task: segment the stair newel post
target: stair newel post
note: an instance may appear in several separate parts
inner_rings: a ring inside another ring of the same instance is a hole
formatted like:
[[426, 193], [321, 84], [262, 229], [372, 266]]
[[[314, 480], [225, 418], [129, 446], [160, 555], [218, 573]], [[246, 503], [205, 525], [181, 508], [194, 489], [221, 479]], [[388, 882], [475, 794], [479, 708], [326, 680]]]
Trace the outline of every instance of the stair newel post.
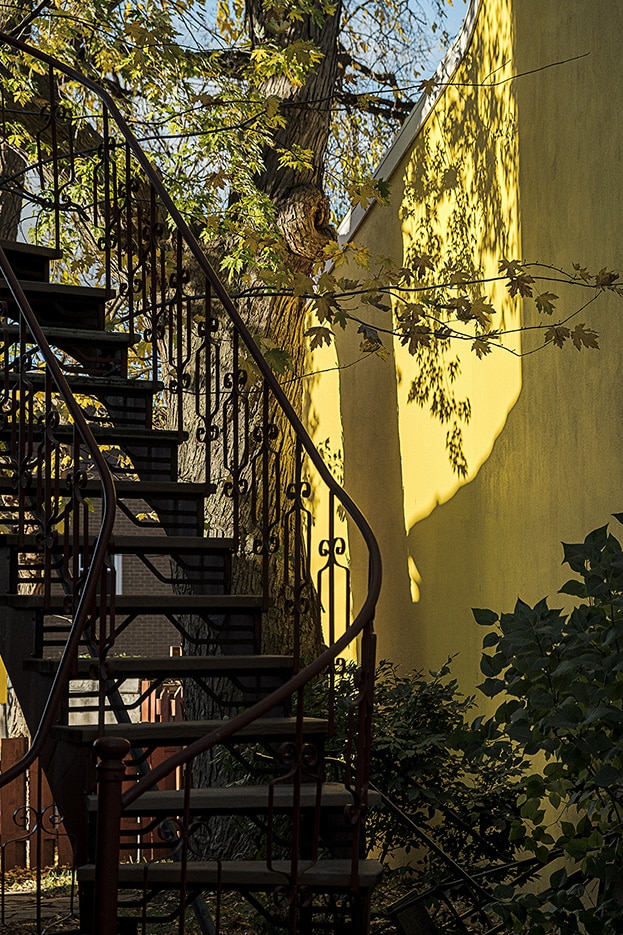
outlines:
[[125, 778], [124, 758], [129, 754], [130, 744], [125, 738], [101, 737], [93, 745], [99, 761], [97, 766], [98, 786], [98, 804], [95, 865], [93, 935], [117, 935], [117, 901], [119, 872], [121, 805], [122, 784]]

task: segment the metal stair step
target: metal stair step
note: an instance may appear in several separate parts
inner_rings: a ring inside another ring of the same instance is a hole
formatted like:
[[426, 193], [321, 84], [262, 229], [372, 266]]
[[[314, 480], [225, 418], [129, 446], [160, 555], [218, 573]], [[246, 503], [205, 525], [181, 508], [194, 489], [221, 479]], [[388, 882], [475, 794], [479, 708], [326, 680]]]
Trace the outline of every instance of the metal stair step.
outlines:
[[[189, 810], [191, 814], [251, 814], [268, 811], [270, 791], [272, 787], [272, 807], [277, 811], [287, 811], [293, 807], [295, 789], [301, 809], [313, 809], [319, 805], [324, 809], [342, 809], [354, 803], [353, 794], [340, 783], [324, 783], [319, 787], [313, 782], [303, 783], [298, 786], [278, 782], [272, 786], [266, 785], [235, 786], [220, 788], [195, 789], [190, 791]], [[184, 813], [184, 790], [146, 792], [123, 812], [127, 816], [174, 816]], [[91, 812], [98, 812], [98, 796], [90, 794], [87, 798], [87, 809]], [[377, 792], [369, 792], [368, 805], [377, 805], [381, 798]]]
[[[202, 482], [167, 481], [132, 481], [116, 480], [115, 485], [118, 496], [141, 498], [164, 498], [177, 500], [188, 499], [194, 499], [205, 496], [207, 492], [212, 492], [216, 489], [216, 485]], [[98, 481], [89, 480], [83, 489], [90, 496], [96, 496], [101, 494], [101, 485]]]
[[0, 246], [5, 252], [18, 279], [22, 279], [45, 282], [49, 282], [49, 261], [62, 259], [62, 252], [53, 248], [42, 247], [26, 243], [0, 239]]
[[[155, 594], [151, 593], [139, 595], [115, 595], [115, 609], [117, 613], [142, 612], [152, 614], [178, 613], [183, 614], [199, 613], [218, 614], [247, 614], [262, 611], [262, 598], [254, 595], [237, 595]], [[68, 614], [66, 596], [62, 594], [53, 595], [46, 601], [42, 595], [24, 594], [0, 594], [0, 605], [20, 609], [30, 609], [43, 610], [50, 614]], [[102, 603], [98, 595], [96, 603], [98, 610]]]
[[[172, 481], [177, 471], [177, 452], [179, 444], [188, 438], [187, 434], [174, 431], [136, 427], [103, 426], [92, 422], [90, 428], [95, 439], [99, 444], [122, 450], [129, 456], [138, 475], [146, 475], [149, 480], [164, 478]], [[53, 435], [58, 444], [72, 444], [74, 439], [73, 426], [63, 424], [54, 428]], [[10, 442], [12, 430], [11, 423], [6, 423], [0, 430], [0, 441]]]
[[[111, 678], [135, 678], [154, 679], [162, 677], [176, 679], [192, 675], [202, 675], [207, 677], [231, 674], [243, 676], [282, 673], [287, 674], [291, 672], [293, 667], [293, 658], [289, 656], [249, 656], [245, 655], [185, 656], [150, 658], [123, 656], [108, 656], [109, 674]], [[46, 658], [29, 658], [24, 661], [24, 669], [51, 675], [55, 674], [58, 667], [58, 660]], [[91, 658], [78, 658], [74, 677], [81, 679], [90, 677], [93, 665], [98, 661]]]
[[[189, 438], [187, 433], [130, 426], [103, 426], [92, 422], [90, 428], [95, 439], [100, 445], [122, 450], [131, 460], [133, 468], [118, 467], [114, 470], [127, 473], [131, 471], [152, 480], [163, 478], [172, 481], [177, 473], [177, 454], [179, 444]], [[54, 439], [60, 444], [72, 444], [74, 439], [73, 426], [64, 424], [54, 428], [53, 433]], [[0, 430], [0, 441], [10, 443], [12, 436], [12, 427], [10, 423], [6, 423]]]
[[[188, 434], [169, 430], [133, 428], [113, 426], [102, 426], [91, 423], [90, 428], [95, 438], [104, 444], [133, 447], [153, 447], [177, 446], [188, 438]], [[54, 428], [53, 433], [55, 438], [60, 442], [71, 440], [73, 436], [73, 425], [62, 424]], [[0, 432], [0, 437], [9, 436], [11, 430], [9, 426]]]
[[[226, 719], [158, 722], [142, 722], [104, 725], [104, 736], [127, 738], [133, 747], [140, 747], [144, 745], [171, 746], [186, 745], [224, 727], [230, 722]], [[297, 717], [261, 717], [249, 725], [240, 729], [225, 742], [250, 742], [256, 740], [276, 741], [293, 738], [297, 731]], [[89, 725], [58, 725], [52, 728], [52, 735], [55, 739], [78, 745], [92, 744], [101, 734], [97, 724]], [[320, 718], [304, 718], [302, 726], [303, 736], [325, 736], [328, 728], [328, 720]]]
[[[150, 396], [162, 390], [164, 385], [162, 382], [139, 379], [125, 378], [117, 376], [92, 376], [88, 374], [67, 374], [66, 379], [69, 385], [74, 392], [84, 395], [115, 397], [120, 395], [129, 396]], [[34, 385], [44, 387], [46, 378], [42, 371], [27, 371], [28, 381]], [[19, 376], [15, 374], [15, 379]]]
[[[83, 328], [58, 326], [58, 319], [51, 322], [39, 321], [50, 347], [59, 349], [78, 362], [84, 372], [108, 376], [112, 375], [123, 376], [127, 373], [127, 355], [131, 340], [129, 334], [103, 330], [88, 330]], [[0, 347], [15, 344], [20, 340], [20, 329], [17, 324], [0, 322]], [[35, 347], [34, 341], [26, 328], [26, 344]]]
[[[288, 882], [292, 874], [292, 863], [286, 860], [274, 860], [270, 866], [264, 861], [189, 861], [186, 867], [186, 883], [192, 886], [202, 887], [221, 886], [227, 889], [240, 890], [268, 890]], [[316, 890], [327, 891], [348, 891], [353, 878], [353, 868], [360, 888], [368, 889], [377, 885], [383, 873], [383, 866], [379, 861], [370, 859], [358, 861], [354, 869], [352, 861], [344, 859], [323, 859], [311, 864], [307, 861], [299, 860], [297, 882]], [[175, 862], [147, 863], [120, 864], [119, 885], [125, 888], [141, 888], [146, 883], [151, 886], [166, 888], [175, 888], [181, 884], [180, 864]], [[87, 864], [77, 869], [79, 883], [92, 883], [95, 879], [95, 864]]]
[[[141, 520], [137, 518], [130, 520], [139, 528], [148, 527], [178, 533], [200, 535], [204, 527], [204, 506], [207, 499], [217, 491], [217, 484], [165, 481], [127, 480], [117, 477], [115, 484], [118, 504], [122, 513], [129, 517], [137, 517], [142, 513], [154, 513], [155, 517]], [[17, 489], [17, 479], [14, 474], [7, 472], [0, 475], [0, 495], [14, 496]], [[89, 479], [80, 489], [83, 496], [91, 500], [99, 500], [103, 493], [101, 482]], [[10, 528], [14, 528], [11, 501], [7, 499], [1, 510], [3, 523]], [[37, 476], [32, 476], [24, 488], [26, 494], [35, 495]], [[229, 549], [233, 544], [233, 540], [222, 539], [223, 549]]]
[[[96, 341], [98, 345], [107, 344], [127, 348], [131, 342], [130, 335], [126, 333], [104, 330], [96, 332], [89, 329], [66, 327], [47, 324], [43, 324], [42, 329], [49, 343], [53, 346], [57, 345], [65, 349], [67, 345], [85, 343], [92, 344]], [[18, 340], [20, 330], [19, 325], [9, 322], [1, 322], [0, 327], [0, 335], [8, 339]]]
[[[87, 372], [78, 374], [69, 372], [64, 375], [73, 394], [79, 394], [98, 401], [103, 407], [92, 411], [91, 406], [85, 401], [81, 401], [81, 407], [90, 425], [97, 425], [101, 422], [110, 422], [119, 428], [124, 427], [143, 429], [152, 427], [154, 398], [163, 388], [162, 382], [111, 375], [92, 375]], [[42, 393], [46, 390], [46, 374], [41, 371], [26, 371], [26, 378], [35, 391]], [[20, 380], [23, 375], [13, 371], [6, 382], [11, 389], [18, 389]], [[52, 386], [52, 406], [60, 398]]]
[[[105, 302], [115, 297], [115, 291], [95, 287], [70, 285], [37, 281], [21, 280], [20, 284], [34, 312], [42, 322], [53, 322], [79, 323], [82, 329], [98, 331], [105, 329]], [[7, 305], [7, 314], [15, 320], [19, 320], [19, 312], [6, 282], [0, 277], [0, 297]]]
[[[212, 538], [188, 536], [168, 536], [160, 534], [142, 535], [116, 535], [111, 539], [110, 554], [155, 554], [188, 553], [193, 554], [204, 553], [231, 553], [235, 541], [230, 538]], [[22, 537], [14, 533], [0, 534], [0, 546], [16, 548], [29, 553], [35, 553], [40, 550], [37, 537], [31, 534]], [[55, 543], [60, 548], [64, 548], [64, 537], [60, 535]], [[96, 536], [91, 536], [88, 541], [93, 546], [96, 541]], [[84, 547], [82, 540], [78, 545], [79, 550]], [[68, 548], [71, 552], [71, 541]]]
[[[159, 498], [178, 501], [185, 500], [195, 500], [215, 491], [216, 485], [202, 483], [186, 482], [127, 480], [117, 479], [114, 484], [118, 498], [147, 499], [153, 500]], [[89, 480], [81, 489], [85, 495], [91, 498], [101, 496], [102, 490], [101, 482], [94, 480]], [[14, 476], [10, 474], [0, 474], [0, 494], [15, 492]]]

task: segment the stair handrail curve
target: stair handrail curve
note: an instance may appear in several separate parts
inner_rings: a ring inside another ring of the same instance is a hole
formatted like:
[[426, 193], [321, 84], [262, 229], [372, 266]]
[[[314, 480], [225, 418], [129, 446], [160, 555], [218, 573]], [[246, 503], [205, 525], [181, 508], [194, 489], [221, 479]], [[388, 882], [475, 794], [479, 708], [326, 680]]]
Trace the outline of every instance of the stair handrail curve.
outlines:
[[359, 530], [368, 552], [368, 590], [364, 601], [354, 619], [337, 640], [284, 684], [262, 700], [228, 720], [225, 725], [191, 744], [170, 757], [138, 781], [123, 796], [123, 806], [128, 805], [176, 768], [187, 763], [198, 755], [230, 737], [300, 689], [332, 664], [343, 651], [372, 623], [381, 585], [382, 567], [380, 550], [373, 532], [363, 513], [332, 475], [264, 357], [218, 275], [206, 257], [199, 242], [170, 195], [157, 168], [144, 151], [112, 97], [96, 82], [72, 67], [16, 37], [0, 32], [0, 42], [40, 61], [88, 89], [101, 100], [137, 161], [167, 210], [176, 227], [245, 344], [247, 350], [319, 475]]
[[71, 628], [42, 713], [38, 727], [24, 756], [9, 768], [0, 773], [0, 789], [8, 784], [32, 765], [38, 757], [50, 731], [69, 682], [72, 668], [78, 655], [80, 642], [106, 560], [116, 515], [116, 496], [114, 480], [108, 465], [61, 368], [51, 348], [5, 252], [0, 245], [0, 272], [6, 281], [20, 314], [36, 343], [40, 354], [54, 381], [86, 449], [91, 456], [100, 479], [102, 490], [102, 514], [100, 526], [73, 616]]

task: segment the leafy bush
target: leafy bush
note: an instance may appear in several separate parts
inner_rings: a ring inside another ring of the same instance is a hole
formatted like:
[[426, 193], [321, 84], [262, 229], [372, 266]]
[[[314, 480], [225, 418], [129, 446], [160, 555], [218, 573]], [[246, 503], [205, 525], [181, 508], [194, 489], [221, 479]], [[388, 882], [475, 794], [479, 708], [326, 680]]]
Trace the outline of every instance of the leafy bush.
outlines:
[[521, 814], [512, 824], [510, 839], [543, 862], [544, 889], [538, 894], [517, 892], [507, 885], [498, 888], [496, 910], [513, 930], [534, 933], [587, 933], [591, 935], [623, 931], [623, 888], [621, 866], [623, 844], [623, 553], [619, 541], [604, 527], [591, 532], [583, 543], [564, 545], [564, 560], [579, 577], [568, 581], [560, 591], [574, 598], [577, 606], [568, 614], [549, 607], [546, 599], [531, 607], [519, 600], [512, 613], [499, 615], [487, 610], [474, 611], [478, 624], [497, 627], [485, 637], [482, 666], [485, 682], [479, 687], [488, 697], [504, 697], [487, 729], [507, 745], [509, 741], [536, 758], [519, 800]]
[[[474, 706], [474, 700], [460, 694], [456, 680], [450, 677], [450, 660], [441, 670], [427, 678], [419, 671], [402, 674], [391, 662], [381, 662], [377, 672], [371, 770], [372, 784], [393, 803], [385, 802], [371, 810], [367, 823], [368, 841], [384, 860], [404, 852], [420, 859], [410, 869], [417, 874], [447, 873], [447, 868], [422, 842], [412, 827], [398, 813], [395, 806], [455, 858], [471, 865], [494, 853], [506, 857], [511, 823], [516, 814], [516, 784], [520, 761], [510, 744], [497, 743], [490, 754], [483, 746], [482, 726], [469, 726], [468, 717]], [[345, 710], [355, 697], [355, 666], [351, 664], [336, 681], [337, 705]], [[331, 752], [341, 757], [345, 748], [345, 736], [333, 737]]]

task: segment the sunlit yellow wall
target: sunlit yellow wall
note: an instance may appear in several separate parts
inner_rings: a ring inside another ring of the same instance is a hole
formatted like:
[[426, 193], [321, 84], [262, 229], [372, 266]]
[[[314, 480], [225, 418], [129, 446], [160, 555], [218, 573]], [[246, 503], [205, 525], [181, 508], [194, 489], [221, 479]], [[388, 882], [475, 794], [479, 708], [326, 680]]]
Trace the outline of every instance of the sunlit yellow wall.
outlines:
[[[464, 392], [472, 399], [473, 423], [465, 437], [470, 470], [466, 483], [457, 484], [444, 460], [444, 432], [406, 401], [413, 361], [400, 347], [393, 348], [393, 361], [367, 360], [341, 372], [341, 396], [346, 483], [378, 532], [387, 571], [378, 622], [380, 653], [412, 667], [435, 668], [450, 654], [460, 653], [455, 668], [467, 690], [475, 684], [482, 632], [472, 623], [471, 606], [510, 610], [518, 595], [531, 602], [555, 591], [566, 578], [559, 541], [575, 541], [622, 508], [622, 299], [610, 295], [579, 317], [600, 331], [601, 352], [550, 348], [519, 360], [502, 351], [480, 362], [461, 349]], [[467, 52], [449, 87], [439, 98], [392, 173], [392, 205], [369, 210], [354, 238], [401, 262], [414, 245], [450, 265], [472, 262], [485, 276], [493, 274], [502, 254], [568, 266], [576, 260], [591, 267], [614, 266], [621, 260], [623, 128], [618, 120], [623, 92], [623, 58], [620, 53], [623, 4], [589, 0], [481, 0]], [[529, 325], [534, 314], [529, 303], [518, 311], [498, 290], [489, 294], [503, 314], [505, 327], [514, 327], [519, 311]], [[352, 333], [340, 341], [340, 362], [346, 366], [358, 357], [358, 338]], [[582, 299], [556, 285], [561, 307], [573, 312]], [[353, 548], [355, 589], [363, 587], [364, 571]], [[529, 334], [522, 341], [524, 351], [541, 342]]]
[[[324, 638], [327, 645], [344, 631], [360, 606], [348, 601], [350, 556], [349, 532], [343, 511], [339, 510], [337, 501], [331, 504], [329, 490], [310, 464], [308, 471], [311, 488], [311, 503], [313, 515], [311, 571], [320, 595]], [[343, 484], [343, 442], [340, 412], [340, 376], [335, 345], [328, 347], [326, 345], [309, 353], [302, 388], [306, 424], [311, 437], [330, 471], [339, 484]], [[337, 565], [333, 566], [321, 543], [337, 538], [343, 541], [343, 554], [336, 556]], [[330, 609], [326, 596], [330, 591], [330, 575], [334, 575], [336, 605]], [[349, 658], [356, 657], [356, 646], [350, 645]], [[330, 632], [330, 618], [336, 631]], [[330, 529], [331, 516], [334, 528]]]
[[[518, 163], [515, 98], [512, 82], [497, 83], [512, 74], [513, 36], [510, 0], [490, 0], [481, 7], [468, 52], [415, 139], [404, 171], [405, 189], [399, 210], [405, 263], [408, 267], [411, 251], [431, 256], [435, 268], [433, 278], [446, 283], [457, 270], [471, 280], [496, 278], [499, 257], [519, 257]], [[445, 450], [446, 427], [431, 422], [428, 412], [407, 402], [415, 367], [407, 348], [396, 341], [395, 345], [406, 530], [456, 493], [458, 482]], [[521, 388], [521, 362], [508, 352], [520, 350], [520, 336], [514, 331], [505, 340], [507, 350], [495, 352], [480, 361], [467, 343], [453, 341], [443, 360], [460, 359], [461, 376], [455, 385], [456, 397], [469, 399], [476, 417], [462, 430], [469, 474], [462, 482], [471, 481], [488, 455]], [[510, 298], [499, 282], [476, 285], [464, 290], [474, 299], [483, 294], [496, 310], [493, 326], [513, 330], [519, 325], [519, 300]]]

